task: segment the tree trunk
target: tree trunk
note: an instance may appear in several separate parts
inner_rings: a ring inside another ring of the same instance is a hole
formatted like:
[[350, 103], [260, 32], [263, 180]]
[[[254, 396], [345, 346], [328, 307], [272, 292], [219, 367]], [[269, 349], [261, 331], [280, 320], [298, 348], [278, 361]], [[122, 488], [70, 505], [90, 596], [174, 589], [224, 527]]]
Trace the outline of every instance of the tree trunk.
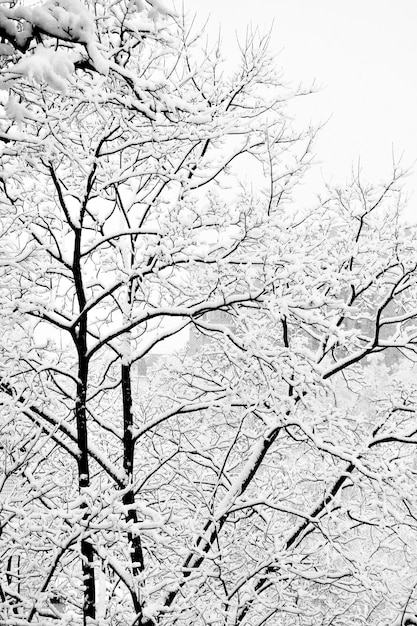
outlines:
[[[79, 353], [79, 382], [77, 388], [77, 396], [75, 410], [78, 438], [78, 444], [80, 452], [78, 461], [79, 491], [81, 495], [84, 489], [90, 485], [90, 479], [88, 449], [87, 414], [86, 407], [86, 394], [88, 374], [88, 362], [85, 356], [85, 351]], [[93, 563], [93, 547], [89, 539], [83, 538], [81, 542], [82, 568], [84, 588], [83, 615], [83, 622], [84, 626], [88, 623], [88, 618], [95, 619], [96, 611], [95, 586], [95, 577]], [[83, 515], [83, 521], [88, 520], [87, 502], [82, 502], [81, 507], [86, 510]]]
[[[123, 503], [127, 508], [126, 521], [135, 524], [138, 522], [137, 512], [133, 507], [135, 500], [133, 488], [134, 448], [134, 443], [132, 430], [133, 424], [131, 382], [131, 365], [122, 364], [121, 372], [122, 388], [123, 414], [123, 463], [126, 479], [126, 485], [130, 488], [123, 494]], [[129, 543], [133, 577], [135, 581], [135, 589], [132, 594], [132, 598], [137, 617], [135, 626], [141, 626], [143, 622], [142, 606], [140, 596], [140, 584], [136, 582], [137, 577], [143, 572], [144, 567], [143, 552], [141, 542], [141, 538], [136, 533], [128, 532], [128, 543]]]
[[[78, 483], [80, 496], [84, 489], [90, 486], [90, 478], [88, 444], [87, 407], [86, 405], [89, 361], [87, 355], [87, 340], [88, 318], [84, 312], [86, 303], [81, 267], [81, 236], [82, 232], [81, 228], [75, 230], [73, 273], [80, 314], [79, 322], [73, 334], [73, 338], [78, 352], [78, 376], [77, 393], [75, 405], [75, 413], [79, 451], [78, 464]], [[83, 610], [83, 626], [87, 626], [89, 619], [96, 619], [95, 576], [93, 562], [94, 550], [90, 539], [83, 537], [81, 541], [81, 547], [82, 569], [84, 589]], [[86, 523], [89, 517], [87, 501], [82, 501], [81, 507], [84, 511], [82, 521]]]

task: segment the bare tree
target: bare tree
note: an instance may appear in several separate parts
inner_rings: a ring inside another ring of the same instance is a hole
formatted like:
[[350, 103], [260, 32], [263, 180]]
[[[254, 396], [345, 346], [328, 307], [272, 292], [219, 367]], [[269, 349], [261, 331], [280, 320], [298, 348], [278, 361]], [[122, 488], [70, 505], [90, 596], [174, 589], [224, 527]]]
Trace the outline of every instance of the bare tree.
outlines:
[[[341, 624], [353, 620], [377, 623], [412, 609], [409, 579], [415, 554], [415, 514], [413, 447], [416, 441], [414, 384], [389, 370], [382, 357], [387, 354], [400, 361], [414, 355], [417, 329], [415, 232], [400, 221], [400, 172], [395, 168], [391, 182], [381, 189], [364, 186], [359, 175], [346, 190], [330, 191], [314, 210], [299, 211], [292, 196], [311, 160], [313, 131], [295, 132], [285, 108], [290, 94], [276, 74], [267, 50], [268, 39], [250, 33], [241, 49], [241, 64], [234, 76], [223, 75], [218, 46], [203, 50], [187, 25], [157, 2], [96, 4], [86, 40], [64, 34], [79, 5], [45, 5], [39, 14], [10, 7], [7, 19], [39, 19], [33, 36], [22, 44], [7, 37], [23, 55], [7, 73], [10, 94], [2, 158], [1, 247], [1, 387], [4, 484], [14, 488], [1, 502], [1, 616], [4, 624], [48, 623], [61, 618], [72, 624], [257, 624], [269, 622]], [[52, 12], [59, 25], [48, 31], [45, 13]], [[58, 53], [73, 64], [59, 73]], [[139, 369], [154, 362], [154, 370], [145, 380]], [[189, 332], [200, 349], [186, 350]]]

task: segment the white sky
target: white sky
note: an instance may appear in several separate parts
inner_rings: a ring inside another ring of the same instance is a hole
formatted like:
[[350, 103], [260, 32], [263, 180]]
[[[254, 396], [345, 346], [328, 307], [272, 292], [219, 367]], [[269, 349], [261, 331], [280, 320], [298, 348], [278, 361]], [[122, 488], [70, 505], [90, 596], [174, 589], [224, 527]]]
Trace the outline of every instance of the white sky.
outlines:
[[[369, 180], [380, 182], [390, 171], [393, 150], [397, 158], [403, 154], [403, 165], [413, 165], [417, 158], [417, 0], [347, 0], [209, 0], [186, 0], [186, 8], [191, 13], [195, 11], [200, 22], [210, 13], [211, 18], [209, 31], [215, 36], [221, 21], [225, 53], [235, 44], [235, 32], [243, 35], [247, 24], [259, 25], [265, 31], [274, 23], [272, 41], [273, 48], [279, 55], [277, 62], [284, 68], [284, 78], [292, 83], [310, 85], [314, 79], [322, 88], [321, 92], [303, 100], [304, 115], [317, 123], [330, 118], [315, 149], [324, 179], [340, 183], [349, 178], [352, 166], [356, 169], [359, 157], [364, 174]], [[417, 218], [417, 175], [415, 171], [407, 180], [407, 190], [414, 195], [410, 200], [408, 214]]]

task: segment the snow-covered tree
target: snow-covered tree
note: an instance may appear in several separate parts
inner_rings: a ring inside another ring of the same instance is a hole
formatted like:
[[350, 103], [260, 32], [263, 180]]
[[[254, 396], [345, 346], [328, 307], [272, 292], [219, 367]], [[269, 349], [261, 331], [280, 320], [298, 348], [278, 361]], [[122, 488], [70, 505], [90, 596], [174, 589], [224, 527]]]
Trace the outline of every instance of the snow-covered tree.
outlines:
[[[406, 619], [413, 610], [416, 502], [413, 449], [417, 442], [415, 385], [401, 365], [415, 353], [417, 300], [415, 229], [403, 225], [400, 214], [400, 172], [395, 168], [391, 182], [381, 189], [364, 186], [359, 176], [345, 189], [332, 191], [310, 211], [299, 207], [293, 194], [311, 160], [312, 131], [295, 131], [286, 108], [290, 96], [267, 53], [267, 40], [248, 34], [236, 74], [223, 72], [219, 47], [202, 48], [185, 21], [159, 1], [77, 3], [59, 0], [29, 7], [2, 5], [0, 22], [4, 45], [3, 85], [8, 91], [2, 119], [1, 190], [1, 312], [0, 373], [2, 490], [0, 494], [0, 618], [5, 625], [62, 623], [141, 626], [185, 624], [218, 625], [387, 623]], [[140, 371], [152, 360], [154, 368], [146, 380]], [[190, 332], [198, 349], [186, 348]]]

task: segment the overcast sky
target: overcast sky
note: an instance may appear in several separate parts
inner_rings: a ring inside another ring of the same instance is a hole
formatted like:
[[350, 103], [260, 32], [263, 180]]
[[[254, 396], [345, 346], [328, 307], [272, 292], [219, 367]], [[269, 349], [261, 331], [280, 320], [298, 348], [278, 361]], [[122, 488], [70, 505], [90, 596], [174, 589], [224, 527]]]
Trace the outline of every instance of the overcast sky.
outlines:
[[[317, 145], [318, 158], [324, 178], [340, 183], [349, 177], [352, 165], [356, 167], [360, 156], [362, 169], [369, 179], [379, 181], [389, 173], [392, 160], [392, 150], [398, 158], [404, 153], [403, 164], [413, 164], [417, 157], [417, 4], [415, 0], [351, 0], [343, 2], [336, 0], [201, 0], [188, 1], [188, 10], [194, 10], [201, 19], [211, 13], [210, 27], [214, 33], [221, 22], [225, 51], [229, 49], [236, 32], [243, 34], [247, 24], [258, 25], [266, 31], [274, 21], [272, 43], [287, 80], [308, 85], [315, 79], [322, 88], [320, 92], [305, 100], [305, 114], [317, 122], [329, 120]], [[414, 194], [409, 209], [417, 218], [417, 173], [408, 178], [408, 190]]]

